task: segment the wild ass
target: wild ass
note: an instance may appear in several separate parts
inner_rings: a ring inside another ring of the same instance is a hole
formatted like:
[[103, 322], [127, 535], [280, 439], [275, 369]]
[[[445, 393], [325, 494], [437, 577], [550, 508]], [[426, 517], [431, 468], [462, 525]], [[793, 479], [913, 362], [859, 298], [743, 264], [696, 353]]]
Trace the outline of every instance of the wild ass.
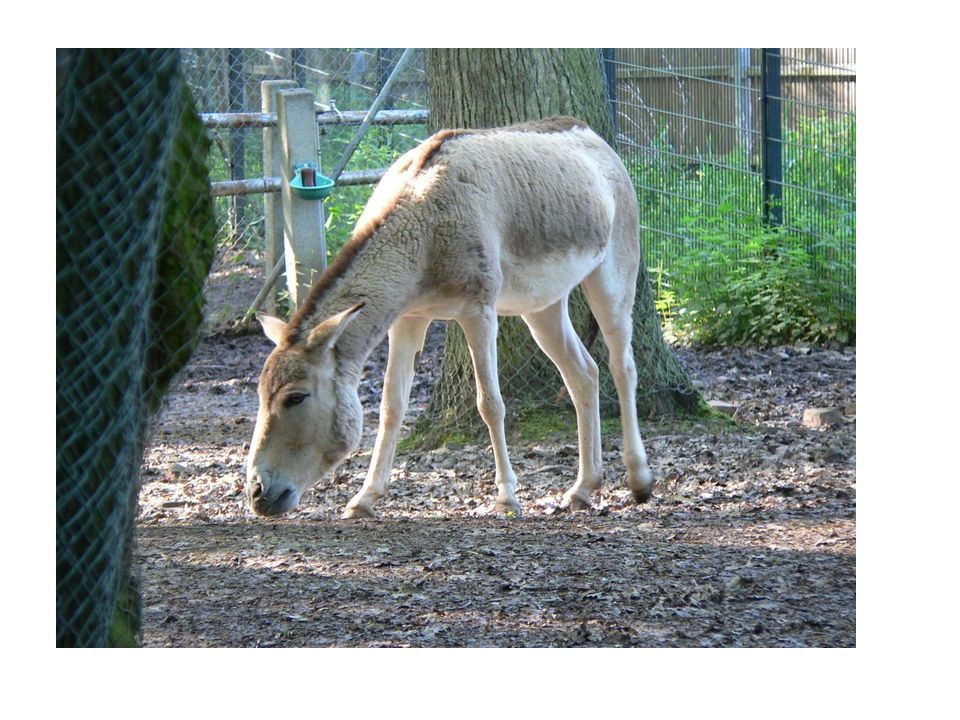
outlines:
[[602, 483], [602, 468], [597, 366], [574, 331], [568, 313], [568, 295], [579, 283], [609, 349], [610, 367], [619, 397], [627, 482], [637, 503], [649, 498], [654, 484], [639, 431], [635, 402], [636, 370], [631, 348], [632, 314], [639, 260], [638, 213], [634, 187], [618, 155], [580, 120], [561, 117], [491, 130], [444, 130], [396, 160], [372, 195], [351, 237], [289, 322], [261, 315], [264, 331], [276, 345], [263, 367], [258, 386], [260, 406], [248, 456], [246, 489], [252, 509], [263, 516], [283, 513], [297, 506], [303, 490], [333, 469], [360, 444], [362, 413], [357, 391], [365, 359], [387, 333], [389, 348], [377, 437], [365, 483], [345, 508], [344, 518], [372, 516], [375, 503], [386, 494], [400, 427], [407, 407], [416, 355], [432, 319], [455, 320], [463, 328], [474, 367], [478, 409], [489, 430], [495, 460], [498, 512], [519, 514], [515, 475], [508, 456], [497, 364], [497, 315], [520, 315], [540, 347], [557, 366], [576, 409], [579, 447], [578, 477], [561, 502], [572, 509], [588, 508], [590, 495]]

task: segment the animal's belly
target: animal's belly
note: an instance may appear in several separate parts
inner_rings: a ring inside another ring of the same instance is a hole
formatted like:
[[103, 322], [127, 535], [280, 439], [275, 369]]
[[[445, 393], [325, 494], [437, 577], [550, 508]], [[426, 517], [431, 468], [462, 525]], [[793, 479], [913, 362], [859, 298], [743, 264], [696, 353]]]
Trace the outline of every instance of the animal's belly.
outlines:
[[503, 280], [496, 304], [498, 315], [517, 315], [533, 313], [548, 307], [564, 297], [592, 271], [602, 261], [602, 254], [569, 253], [549, 255], [536, 262], [519, 263], [505, 256], [501, 263]]

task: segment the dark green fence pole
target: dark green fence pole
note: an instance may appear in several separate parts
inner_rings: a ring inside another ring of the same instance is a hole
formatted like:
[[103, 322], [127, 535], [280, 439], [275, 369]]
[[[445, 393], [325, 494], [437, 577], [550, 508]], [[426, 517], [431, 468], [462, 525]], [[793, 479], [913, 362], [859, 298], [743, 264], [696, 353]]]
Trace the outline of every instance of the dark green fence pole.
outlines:
[[783, 221], [782, 210], [783, 181], [782, 168], [782, 129], [781, 56], [779, 48], [763, 48], [761, 62], [761, 93], [763, 177], [764, 220], [770, 225], [781, 225]]
[[[298, 87], [306, 88], [306, 56], [305, 49], [301, 48], [291, 48], [291, 61], [292, 79], [296, 82]], [[230, 112], [238, 112], [241, 110], [236, 110], [231, 108]]]

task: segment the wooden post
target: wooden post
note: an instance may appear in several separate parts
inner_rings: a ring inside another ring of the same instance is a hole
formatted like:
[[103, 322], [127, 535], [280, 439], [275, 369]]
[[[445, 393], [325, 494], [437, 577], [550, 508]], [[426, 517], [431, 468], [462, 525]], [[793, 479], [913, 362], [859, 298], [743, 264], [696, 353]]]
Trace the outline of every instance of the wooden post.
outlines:
[[315, 280], [325, 267], [326, 253], [322, 201], [301, 199], [290, 186], [297, 165], [307, 163], [319, 164], [318, 134], [313, 94], [303, 88], [277, 91], [277, 110], [282, 159], [280, 173], [282, 180], [282, 200], [284, 227], [284, 249], [287, 283], [291, 299], [295, 306], [301, 305]]
[[[278, 263], [284, 252], [284, 230], [282, 196], [277, 193], [267, 193], [264, 197], [265, 241], [264, 265], [268, 272]], [[263, 169], [264, 177], [282, 177], [282, 154], [280, 144], [279, 131], [277, 127], [264, 127], [263, 132]], [[277, 91], [296, 88], [297, 84], [290, 80], [270, 80], [261, 82], [261, 108], [263, 113], [277, 113]], [[271, 289], [266, 299], [265, 309], [272, 315], [277, 315], [277, 293]]]

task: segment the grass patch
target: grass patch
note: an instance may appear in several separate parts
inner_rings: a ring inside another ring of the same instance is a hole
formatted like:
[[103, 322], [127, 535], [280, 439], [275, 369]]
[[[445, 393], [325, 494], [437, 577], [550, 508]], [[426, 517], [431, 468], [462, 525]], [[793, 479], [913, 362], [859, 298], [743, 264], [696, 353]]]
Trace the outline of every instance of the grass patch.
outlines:
[[[428, 424], [418, 421], [408, 435], [403, 438], [398, 442], [397, 449], [398, 454], [405, 454], [413, 451], [433, 449], [454, 444], [459, 445], [475, 444], [479, 441], [478, 437], [469, 435], [459, 430], [454, 430], [446, 432], [438, 432], [432, 429]], [[485, 433], [483, 437], [487, 437]]]
[[[529, 406], [514, 412], [508, 419], [508, 435], [511, 444], [531, 444], [547, 442], [577, 442], [576, 414], [572, 407], [543, 407]], [[694, 414], [662, 417], [654, 421], [645, 422], [641, 417], [641, 436], [647, 435], [712, 433], [716, 434], [742, 430], [743, 424], [701, 402]], [[474, 434], [461, 429], [438, 432], [437, 426], [424, 422], [421, 417], [406, 437], [398, 443], [398, 454], [452, 445], [484, 445], [489, 443], [488, 431], [484, 425], [478, 425]], [[617, 414], [601, 418], [601, 435], [603, 439], [622, 437], [621, 419]]]
[[549, 439], [576, 437], [577, 430], [575, 413], [572, 408], [528, 407], [520, 410], [511, 424], [512, 428], [511, 434], [515, 439], [526, 443], [543, 441]]

